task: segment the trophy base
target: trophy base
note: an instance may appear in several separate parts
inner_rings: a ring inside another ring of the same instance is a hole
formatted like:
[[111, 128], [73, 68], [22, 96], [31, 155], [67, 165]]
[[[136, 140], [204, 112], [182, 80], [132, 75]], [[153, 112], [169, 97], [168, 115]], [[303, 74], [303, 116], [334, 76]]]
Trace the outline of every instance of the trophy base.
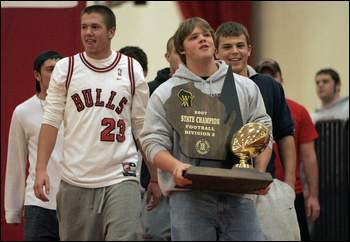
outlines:
[[185, 172], [184, 177], [192, 180], [192, 184], [185, 187], [196, 190], [212, 191], [223, 192], [240, 193], [247, 194], [254, 194], [254, 191], [262, 189], [267, 187], [273, 180], [271, 174], [269, 173], [260, 172], [254, 169], [248, 168], [238, 168], [234, 167], [231, 169], [215, 168], [192, 166]]

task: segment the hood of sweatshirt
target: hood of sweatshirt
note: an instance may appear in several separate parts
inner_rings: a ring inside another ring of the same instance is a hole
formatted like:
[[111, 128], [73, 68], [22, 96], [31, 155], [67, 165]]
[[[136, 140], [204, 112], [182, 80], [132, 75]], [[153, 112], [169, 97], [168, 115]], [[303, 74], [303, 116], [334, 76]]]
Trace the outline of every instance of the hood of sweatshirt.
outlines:
[[207, 90], [206, 86], [209, 86], [209, 90], [204, 92], [210, 95], [216, 94], [220, 91], [222, 90], [216, 90], [216, 82], [218, 82], [223, 78], [224, 78], [226, 74], [228, 69], [228, 65], [227, 65], [222, 61], [217, 61], [215, 62], [218, 68], [214, 73], [205, 80], [202, 78], [198, 76], [189, 70], [185, 65], [181, 64], [180, 65], [178, 69], [174, 74], [173, 76], [174, 78], [178, 78], [180, 79], [194, 82], [195, 86], [199, 86], [202, 85], [203, 87], [199, 89], [205, 90], [206, 88]]

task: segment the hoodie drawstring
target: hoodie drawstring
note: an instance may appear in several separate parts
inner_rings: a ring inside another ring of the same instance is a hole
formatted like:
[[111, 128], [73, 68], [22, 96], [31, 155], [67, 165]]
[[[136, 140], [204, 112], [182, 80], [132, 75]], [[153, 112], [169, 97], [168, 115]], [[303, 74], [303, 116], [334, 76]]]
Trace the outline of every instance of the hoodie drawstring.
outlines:
[[211, 97], [213, 93], [212, 92], [212, 80], [213, 79], [209, 78], [209, 94]]

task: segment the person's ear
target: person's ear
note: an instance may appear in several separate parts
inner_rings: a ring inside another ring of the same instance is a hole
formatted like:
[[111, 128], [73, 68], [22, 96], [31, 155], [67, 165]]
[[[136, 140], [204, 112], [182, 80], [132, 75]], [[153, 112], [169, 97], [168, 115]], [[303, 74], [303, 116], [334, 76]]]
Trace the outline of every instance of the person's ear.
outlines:
[[116, 32], [116, 27], [112, 27], [112, 28], [108, 30], [108, 38], [111, 39], [115, 36]]
[[217, 60], [220, 59], [218, 52], [218, 50], [219, 49], [215, 48], [214, 56], [216, 60], [217, 58]]
[[336, 84], [338, 85], [335, 85], [335, 93], [339, 93], [340, 91], [340, 84]]
[[41, 82], [41, 75], [37, 70], [33, 70], [35, 71], [33, 72], [35, 80], [39, 80], [37, 81]]
[[168, 63], [169, 61], [170, 56], [168, 52], [164, 54], [164, 56], [167, 61]]
[[248, 45], [248, 57], [252, 56], [251, 55], [252, 47], [252, 45]]

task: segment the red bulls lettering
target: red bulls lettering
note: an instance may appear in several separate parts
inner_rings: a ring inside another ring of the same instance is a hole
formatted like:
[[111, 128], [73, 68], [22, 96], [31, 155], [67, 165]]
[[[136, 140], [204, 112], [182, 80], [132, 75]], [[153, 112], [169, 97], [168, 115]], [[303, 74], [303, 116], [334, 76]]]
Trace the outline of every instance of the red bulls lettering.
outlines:
[[91, 89], [87, 89], [82, 91], [84, 98], [85, 102], [85, 106], [87, 107], [91, 107], [93, 106], [93, 102], [92, 98]]
[[[92, 91], [93, 90], [89, 89], [82, 90], [82, 94], [84, 101], [84, 103], [81, 97], [78, 93], [74, 93], [71, 97], [76, 107], [78, 112], [80, 112], [86, 108], [90, 108], [94, 106], [97, 107], [105, 107], [109, 109], [114, 110], [117, 114], [121, 114], [123, 110], [125, 105], [128, 103], [128, 99], [126, 97], [122, 97], [119, 102], [117, 108], [115, 103], [114, 102], [114, 101], [118, 93], [114, 91], [111, 91], [107, 103], [104, 102], [106, 101], [101, 100], [102, 89], [97, 88], [95, 96], [93, 97]], [[94, 101], [95, 98], [95, 103]]]
[[115, 111], [118, 113], [116, 114], [120, 114], [123, 110], [125, 104], [127, 104], [127, 100], [124, 96], [119, 103], [119, 105], [116, 109]]
[[78, 112], [82, 111], [85, 107], [79, 95], [79, 94], [76, 93], [71, 96], [71, 97], [75, 104]]

